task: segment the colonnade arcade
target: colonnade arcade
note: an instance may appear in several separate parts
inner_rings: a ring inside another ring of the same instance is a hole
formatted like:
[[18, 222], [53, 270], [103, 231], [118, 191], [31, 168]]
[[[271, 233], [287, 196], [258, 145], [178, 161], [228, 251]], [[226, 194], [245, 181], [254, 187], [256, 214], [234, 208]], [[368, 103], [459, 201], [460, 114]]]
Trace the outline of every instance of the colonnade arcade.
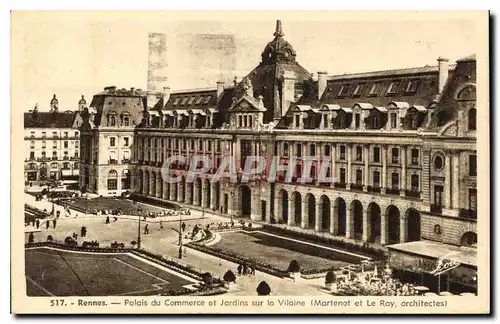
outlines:
[[[385, 245], [403, 242], [420, 240], [420, 215], [415, 207], [409, 203], [404, 203], [389, 201], [374, 201], [355, 197], [339, 196], [335, 191], [318, 194], [313, 192], [305, 192], [295, 189], [277, 188], [274, 199], [274, 220], [279, 224], [326, 233], [342, 237]], [[138, 169], [136, 173], [135, 182], [136, 192], [148, 196], [205, 208], [240, 217], [270, 221], [270, 216], [261, 215], [262, 202], [255, 196], [258, 189], [246, 184], [240, 184], [234, 187], [223, 185], [219, 182], [212, 182], [207, 178], [197, 178], [192, 182], [188, 182], [184, 175], [178, 175], [180, 180], [176, 183], [169, 183], [163, 180], [160, 171]]]
[[336, 236], [341, 236], [346, 238], [378, 243], [383, 245], [403, 242], [420, 240], [420, 215], [414, 207], [370, 201], [364, 201], [360, 199], [341, 197], [333, 197], [327, 194], [316, 195], [310, 192], [305, 193], [298, 191], [289, 192], [283, 188], [276, 193], [274, 217], [278, 223], [285, 224], [290, 227], [299, 227], [305, 229], [312, 229], [316, 232], [326, 232]]

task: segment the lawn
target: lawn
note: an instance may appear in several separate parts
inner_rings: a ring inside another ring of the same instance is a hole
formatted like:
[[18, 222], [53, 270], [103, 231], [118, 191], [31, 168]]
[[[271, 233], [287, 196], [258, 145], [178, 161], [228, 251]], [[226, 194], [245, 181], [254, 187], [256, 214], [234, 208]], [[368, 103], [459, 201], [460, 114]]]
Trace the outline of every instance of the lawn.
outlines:
[[137, 214], [137, 210], [138, 206], [142, 211], [138, 213], [142, 215], [147, 214], [151, 212], [156, 213], [162, 212], [167, 209], [159, 207], [141, 203], [134, 204], [132, 200], [125, 199], [105, 198], [96, 198], [91, 200], [83, 199], [77, 199], [65, 200], [64, 203], [70, 206], [75, 206], [83, 210], [87, 209], [89, 213], [94, 211], [101, 210], [116, 210], [120, 209], [122, 212], [122, 214], [133, 215]]
[[66, 251], [61, 251], [47, 248], [26, 249], [26, 270], [27, 292], [28, 296], [45, 296], [49, 295], [62, 296], [89, 296], [134, 295], [151, 295], [163, 293], [170, 290], [180, 290], [183, 286], [193, 284], [193, 282], [149, 264], [126, 254], [104, 254], [78, 253]]
[[282, 269], [286, 270], [291, 260], [297, 260], [303, 270], [321, 269], [358, 263], [362, 260], [358, 257], [330, 250], [326, 248], [289, 240], [283, 237], [277, 237], [261, 232], [232, 232], [222, 234], [222, 239], [212, 246], [244, 257], [258, 260], [275, 266]]

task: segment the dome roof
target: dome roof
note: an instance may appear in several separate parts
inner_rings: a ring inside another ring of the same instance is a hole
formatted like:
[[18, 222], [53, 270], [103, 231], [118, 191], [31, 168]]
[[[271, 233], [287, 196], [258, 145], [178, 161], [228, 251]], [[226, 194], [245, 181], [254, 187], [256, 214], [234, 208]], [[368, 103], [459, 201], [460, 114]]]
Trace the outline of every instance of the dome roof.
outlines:
[[282, 25], [280, 20], [277, 20], [276, 29], [274, 33], [275, 38], [270, 42], [266, 46], [262, 54], [262, 64], [285, 63], [295, 62], [296, 53], [292, 46], [283, 38], [284, 34], [282, 30]]

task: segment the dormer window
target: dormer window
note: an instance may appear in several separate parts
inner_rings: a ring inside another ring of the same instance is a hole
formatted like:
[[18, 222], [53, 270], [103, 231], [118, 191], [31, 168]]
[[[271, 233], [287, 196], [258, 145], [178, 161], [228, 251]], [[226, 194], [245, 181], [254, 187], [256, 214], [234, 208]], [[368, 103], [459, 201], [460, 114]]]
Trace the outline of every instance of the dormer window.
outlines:
[[347, 93], [349, 89], [350, 84], [343, 84], [343, 86], [342, 84], [339, 92], [337, 96], [345, 96]]
[[182, 99], [179, 97], [177, 97], [173, 103], [173, 106], [176, 106], [180, 103], [178, 102]]
[[370, 96], [377, 96], [379, 93], [380, 83], [376, 83], [372, 84], [372, 85], [370, 89], [370, 93], [369, 91]]
[[191, 97], [188, 103], [188, 105], [192, 105], [193, 103], [196, 98], [197, 97]]
[[211, 98], [211, 96], [207, 96], [204, 101], [203, 104], [208, 104], [210, 102]]
[[353, 96], [361, 96], [362, 94], [362, 92], [364, 88], [365, 84], [357, 84], [353, 93]]
[[109, 118], [109, 126], [114, 127], [112, 126], [116, 126], [116, 117], [114, 115], [110, 115]]
[[204, 98], [200, 96], [200, 98], [199, 96], [195, 103], [195, 105], [198, 105], [202, 103], [203, 99]]
[[410, 80], [405, 90], [405, 93], [414, 93], [416, 92], [420, 81], [418, 80]]
[[387, 95], [389, 95], [396, 94], [400, 83], [399, 81], [395, 81], [391, 82], [387, 91]]
[[180, 104], [181, 106], [186, 104], [187, 100], [188, 102], [189, 97], [184, 97], [181, 102]]

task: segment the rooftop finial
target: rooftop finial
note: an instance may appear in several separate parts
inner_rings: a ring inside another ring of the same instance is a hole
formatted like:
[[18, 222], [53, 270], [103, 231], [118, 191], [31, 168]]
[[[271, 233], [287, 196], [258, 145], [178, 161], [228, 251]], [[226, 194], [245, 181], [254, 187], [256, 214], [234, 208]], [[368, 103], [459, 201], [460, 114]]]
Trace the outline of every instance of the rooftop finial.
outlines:
[[277, 20], [276, 25], [276, 31], [274, 32], [274, 36], [277, 37], [283, 37], [284, 35], [283, 31], [282, 30], [282, 25], [281, 20]]

